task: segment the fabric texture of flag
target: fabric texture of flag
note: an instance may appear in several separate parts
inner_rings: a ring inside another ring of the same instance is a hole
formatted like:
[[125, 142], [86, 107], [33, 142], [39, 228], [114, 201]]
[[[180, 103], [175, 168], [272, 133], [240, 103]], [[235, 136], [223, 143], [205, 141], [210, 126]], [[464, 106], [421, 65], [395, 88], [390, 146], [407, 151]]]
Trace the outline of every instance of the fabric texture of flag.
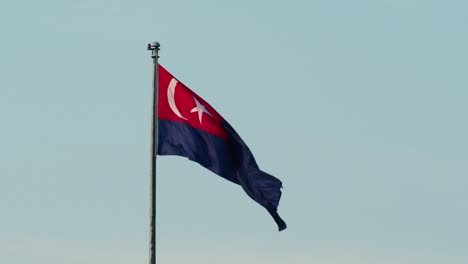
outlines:
[[176, 155], [184, 157], [196, 162], [220, 176], [234, 183], [241, 185], [247, 194], [269, 212], [277, 224], [280, 231], [286, 229], [286, 224], [277, 213], [277, 209], [281, 195], [282, 181], [260, 170], [251, 152], [247, 146], [231, 126], [204, 100], [175, 78], [163, 67], [159, 64], [158, 73], [158, 155]]

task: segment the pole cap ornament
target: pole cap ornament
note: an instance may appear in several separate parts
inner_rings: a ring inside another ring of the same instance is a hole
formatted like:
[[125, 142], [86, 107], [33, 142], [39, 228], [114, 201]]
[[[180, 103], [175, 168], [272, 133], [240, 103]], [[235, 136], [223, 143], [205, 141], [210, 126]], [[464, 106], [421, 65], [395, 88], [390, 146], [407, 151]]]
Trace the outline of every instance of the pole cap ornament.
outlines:
[[154, 42], [148, 44], [148, 50], [159, 50], [160, 44], [158, 42], [154, 41]]

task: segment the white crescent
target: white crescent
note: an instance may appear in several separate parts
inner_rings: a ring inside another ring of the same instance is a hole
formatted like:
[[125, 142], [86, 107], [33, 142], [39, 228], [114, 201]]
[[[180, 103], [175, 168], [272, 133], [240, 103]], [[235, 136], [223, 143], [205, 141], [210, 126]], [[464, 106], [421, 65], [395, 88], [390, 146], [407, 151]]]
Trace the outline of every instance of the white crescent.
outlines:
[[187, 118], [186, 118], [181, 114], [176, 105], [175, 96], [174, 98], [175, 90], [176, 86], [178, 82], [175, 78], [172, 78], [169, 84], [167, 94], [167, 98], [171, 109], [174, 113], [176, 115], [180, 118], [187, 120]]

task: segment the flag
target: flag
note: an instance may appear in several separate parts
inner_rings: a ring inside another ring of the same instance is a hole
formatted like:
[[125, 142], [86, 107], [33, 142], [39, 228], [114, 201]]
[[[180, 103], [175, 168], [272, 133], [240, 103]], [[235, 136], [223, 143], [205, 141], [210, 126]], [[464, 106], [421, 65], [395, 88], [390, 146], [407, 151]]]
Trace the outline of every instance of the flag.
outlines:
[[281, 195], [282, 181], [260, 170], [250, 150], [236, 132], [222, 116], [212, 108], [209, 104], [170, 74], [165, 68], [159, 65], [158, 72], [158, 155], [176, 155], [184, 157], [196, 162], [218, 175], [234, 183], [239, 184], [250, 197], [265, 208], [271, 215], [277, 224], [280, 231], [286, 229], [286, 224], [277, 213], [277, 209]]

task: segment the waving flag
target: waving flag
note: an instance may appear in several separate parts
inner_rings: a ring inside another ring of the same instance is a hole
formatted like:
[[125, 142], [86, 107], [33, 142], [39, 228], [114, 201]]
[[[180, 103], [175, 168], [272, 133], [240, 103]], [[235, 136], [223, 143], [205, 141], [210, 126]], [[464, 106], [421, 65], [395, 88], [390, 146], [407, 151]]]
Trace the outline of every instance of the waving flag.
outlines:
[[159, 65], [158, 84], [159, 88], [158, 97], [158, 155], [176, 155], [184, 157], [196, 162], [220, 176], [234, 183], [241, 185], [247, 194], [254, 200], [265, 208], [272, 216], [276, 222], [280, 231], [286, 229], [286, 224], [277, 213], [277, 209], [281, 195], [282, 184], [280, 180], [260, 170], [252, 154], [247, 146], [231, 126], [204, 100], [171, 75], [166, 69]]

